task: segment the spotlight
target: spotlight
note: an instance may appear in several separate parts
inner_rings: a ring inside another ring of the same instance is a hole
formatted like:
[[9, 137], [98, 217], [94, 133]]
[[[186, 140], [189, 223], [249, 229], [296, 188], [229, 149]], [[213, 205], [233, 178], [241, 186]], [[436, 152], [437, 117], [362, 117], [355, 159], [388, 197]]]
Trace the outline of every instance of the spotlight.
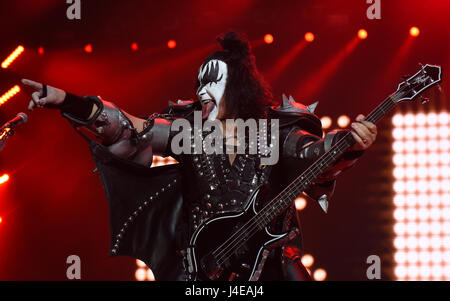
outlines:
[[310, 32], [306, 32], [308, 33], [305, 33], [304, 37], [305, 41], [309, 42], [313, 42], [315, 38], [314, 34]]
[[4, 104], [6, 102], [11, 98], [17, 94], [21, 90], [19, 86], [17, 85], [11, 88], [11, 89], [1, 96], [0, 97], [0, 106]]
[[155, 278], [153, 273], [151, 269], [147, 269], [147, 277], [146, 277], [148, 281], [155, 281]]
[[8, 179], [10, 178], [8, 174], [5, 174], [1, 176], [0, 179], [0, 184], [2, 184], [10, 180]]
[[92, 53], [93, 51], [93, 49], [92, 44], [87, 44], [86, 46], [85, 44], [84, 51], [87, 53]]
[[2, 223], [2, 217], [0, 217], [0, 223]]
[[414, 26], [412, 27], [411, 27], [409, 32], [412, 37], [416, 37], [419, 36], [420, 32], [419, 28], [415, 26]]
[[307, 202], [306, 204], [306, 199], [302, 197], [297, 197], [299, 198], [295, 199], [295, 205], [296, 209], [300, 211], [301, 210], [303, 210], [306, 206]]
[[144, 268], [140, 268], [136, 270], [135, 275], [135, 279], [139, 281], [145, 281], [147, 277], [147, 270]]
[[309, 254], [306, 254], [301, 257], [301, 262], [306, 268], [310, 268], [313, 265], [314, 261], [314, 260], [313, 256]]
[[17, 57], [21, 55], [24, 51], [25, 50], [23, 46], [19, 45], [6, 59], [2, 62], [1, 67], [5, 69], [9, 67], [9, 66], [13, 61], [17, 59]]
[[267, 44], [272, 44], [274, 40], [274, 38], [272, 34], [266, 34], [264, 37], [264, 42]]
[[337, 122], [339, 126], [339, 127], [343, 128], [347, 127], [350, 123], [350, 118], [348, 116], [344, 115], [343, 115], [338, 118]]
[[44, 49], [42, 46], [38, 48], [38, 54], [43, 55], [44, 53]]
[[324, 281], [326, 279], [327, 275], [326, 271], [324, 269], [320, 269], [320, 268], [316, 270], [315, 269], [313, 276], [313, 278], [317, 281]]
[[170, 50], [171, 49], [175, 48], [177, 43], [176, 42], [175, 40], [170, 40], [167, 42], [167, 46]]
[[368, 35], [367, 31], [364, 29], [360, 29], [357, 34], [359, 39], [366, 39]]
[[331, 126], [332, 122], [331, 118], [327, 116], [325, 116], [320, 119], [320, 120], [322, 124], [323, 129], [327, 129]]
[[135, 42], [134, 41], [131, 45], [131, 49], [134, 51], [137, 51], [138, 49], [138, 44]]

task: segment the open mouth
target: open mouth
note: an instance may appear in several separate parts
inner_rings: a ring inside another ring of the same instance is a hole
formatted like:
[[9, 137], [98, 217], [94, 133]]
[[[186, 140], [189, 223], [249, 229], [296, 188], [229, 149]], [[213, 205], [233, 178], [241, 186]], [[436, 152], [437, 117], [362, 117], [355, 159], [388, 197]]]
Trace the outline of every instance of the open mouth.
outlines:
[[205, 100], [201, 100], [202, 107], [203, 105], [204, 107], [207, 103], [212, 102], [215, 104], [214, 100], [212, 99], [203, 99]]
[[206, 119], [214, 108], [215, 108], [216, 104], [214, 100], [212, 99], [204, 99], [206, 100], [201, 100], [202, 108], [202, 119]]

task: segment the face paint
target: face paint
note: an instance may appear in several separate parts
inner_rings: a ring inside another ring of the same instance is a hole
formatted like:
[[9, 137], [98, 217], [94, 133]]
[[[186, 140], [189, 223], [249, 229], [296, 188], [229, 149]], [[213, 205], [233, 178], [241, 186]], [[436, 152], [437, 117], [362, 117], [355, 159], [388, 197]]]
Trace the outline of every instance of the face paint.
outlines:
[[198, 98], [202, 105], [202, 119], [215, 120], [219, 115], [219, 105], [223, 98], [225, 91], [228, 70], [225, 62], [218, 60], [211, 60], [200, 67], [198, 76], [199, 86], [197, 93]]

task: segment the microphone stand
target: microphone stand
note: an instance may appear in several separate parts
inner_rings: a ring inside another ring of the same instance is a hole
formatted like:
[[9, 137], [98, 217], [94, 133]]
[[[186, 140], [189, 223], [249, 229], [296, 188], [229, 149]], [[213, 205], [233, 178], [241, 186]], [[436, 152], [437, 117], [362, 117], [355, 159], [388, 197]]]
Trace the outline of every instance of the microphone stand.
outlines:
[[12, 129], [6, 124], [0, 128], [0, 150], [1, 152], [6, 143], [6, 141], [9, 137], [14, 135], [14, 130]]

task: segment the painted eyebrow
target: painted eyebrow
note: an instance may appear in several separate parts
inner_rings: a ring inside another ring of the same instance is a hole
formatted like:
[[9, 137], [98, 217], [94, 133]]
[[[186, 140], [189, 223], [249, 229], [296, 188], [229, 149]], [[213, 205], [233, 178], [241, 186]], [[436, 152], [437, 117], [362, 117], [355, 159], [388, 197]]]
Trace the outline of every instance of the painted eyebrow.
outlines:
[[219, 65], [218, 61], [213, 62], [211, 61], [209, 62], [203, 66], [202, 71], [206, 69], [207, 67], [206, 71], [201, 79], [201, 84], [205, 85], [211, 82], [216, 82], [220, 81], [223, 77], [223, 73], [219, 78]]

